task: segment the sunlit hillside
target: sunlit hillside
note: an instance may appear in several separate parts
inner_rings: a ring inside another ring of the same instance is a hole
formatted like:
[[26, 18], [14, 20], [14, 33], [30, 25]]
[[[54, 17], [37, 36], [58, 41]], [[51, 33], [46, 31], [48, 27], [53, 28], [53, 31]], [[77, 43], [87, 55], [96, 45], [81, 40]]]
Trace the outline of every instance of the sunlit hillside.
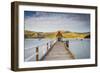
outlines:
[[[57, 32], [37, 32], [29, 31], [25, 30], [24, 33], [25, 38], [52, 38], [50, 39], [55, 38], [56, 38], [56, 36]], [[66, 32], [63, 31], [62, 33], [63, 37], [61, 38], [90, 38], [90, 33], [89, 32], [85, 33], [81, 33], [73, 32], [68, 31]]]
[[90, 34], [88, 33], [80, 33], [70, 32], [68, 33], [63, 33], [63, 37], [66, 38], [86, 38], [84, 37]]

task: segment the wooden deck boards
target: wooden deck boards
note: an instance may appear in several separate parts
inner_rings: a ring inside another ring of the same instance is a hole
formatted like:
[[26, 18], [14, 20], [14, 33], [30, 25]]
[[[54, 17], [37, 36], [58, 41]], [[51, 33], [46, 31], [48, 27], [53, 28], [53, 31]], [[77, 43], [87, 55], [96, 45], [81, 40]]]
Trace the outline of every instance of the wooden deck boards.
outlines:
[[71, 52], [69, 51], [67, 47], [65, 48], [64, 42], [56, 42], [51, 51], [45, 56], [43, 60], [64, 60], [73, 59], [72, 56]]

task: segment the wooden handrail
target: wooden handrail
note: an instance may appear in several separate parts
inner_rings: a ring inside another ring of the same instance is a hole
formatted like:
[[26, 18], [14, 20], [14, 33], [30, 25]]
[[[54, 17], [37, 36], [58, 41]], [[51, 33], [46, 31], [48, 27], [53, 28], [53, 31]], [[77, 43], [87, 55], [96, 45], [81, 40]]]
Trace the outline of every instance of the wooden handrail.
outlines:
[[[35, 58], [36, 61], [42, 60], [41, 59], [43, 56], [45, 56], [52, 46], [54, 42], [54, 41], [50, 41], [44, 44], [44, 45], [39, 45], [40, 46], [34, 47], [34, 48], [30, 48], [30, 49], [35, 49], [35, 53], [32, 54], [25, 59], [25, 61], [27, 61]], [[46, 50], [42, 50], [40, 51], [40, 49], [43, 49], [43, 46], [46, 46], [44, 47]], [[42, 55], [40, 55], [40, 52], [42, 53]], [[27, 52], [30, 53], [28, 52], [28, 49], [26, 50]], [[45, 51], [44, 53], [41, 52]], [[33, 58], [33, 57], [35, 57]], [[33, 52], [34, 52], [34, 51]], [[40, 57], [41, 56], [41, 57]]]
[[73, 53], [69, 50], [69, 41], [66, 41], [65, 45], [64, 43], [66, 50], [70, 53], [70, 57], [73, 59], [75, 59], [75, 57]]
[[[36, 54], [37, 52], [36, 57], [36, 61], [39, 61], [39, 47], [36, 47]], [[47, 49], [46, 47], [48, 53], [49, 49], [49, 43], [45, 44], [47, 45]], [[50, 43], [50, 49], [52, 46], [51, 41]]]
[[[36, 57], [36, 61], [39, 61], [39, 47], [36, 47], [36, 54], [37, 52]], [[47, 44], [47, 49], [46, 47], [47, 51], [49, 50], [49, 46], [47, 42], [46, 46]], [[49, 44], [51, 45], [51, 43]], [[52, 46], [50, 46], [50, 47], [51, 47]]]
[[[39, 60], [43, 60], [46, 55], [50, 52], [51, 49], [52, 51], [52, 47], [55, 45], [55, 41], [51, 41], [46, 43], [45, 44], [40, 46], [34, 47], [35, 49], [35, 53], [33, 54], [32, 55], [28, 60], [27, 58], [27, 61], [33, 58], [34, 60], [39, 61]], [[75, 58], [73, 54], [72, 54], [68, 48], [69, 48], [69, 41], [65, 41], [67, 42], [64, 42], [65, 49], [69, 52], [67, 53], [70, 53], [70, 56], [73, 60]], [[44, 48], [46, 50], [43, 50]], [[42, 55], [40, 55], [41, 52]], [[40, 50], [41, 48], [42, 50]], [[45, 52], [44, 53], [44, 51], [45, 51]], [[43, 52], [43, 53], [42, 54], [42, 52]], [[33, 57], [33, 56], [34, 56], [35, 57]], [[35, 58], [36, 59], [34, 59], [34, 58]]]
[[[36, 57], [36, 61], [39, 61], [39, 47], [36, 47], [36, 54], [37, 52]], [[46, 48], [48, 52], [49, 48], [49, 45], [48, 44], [50, 43], [45, 44], [47, 45], [47, 48]], [[51, 45], [51, 42], [50, 44]], [[51, 46], [50, 46], [50, 47], [51, 47]]]

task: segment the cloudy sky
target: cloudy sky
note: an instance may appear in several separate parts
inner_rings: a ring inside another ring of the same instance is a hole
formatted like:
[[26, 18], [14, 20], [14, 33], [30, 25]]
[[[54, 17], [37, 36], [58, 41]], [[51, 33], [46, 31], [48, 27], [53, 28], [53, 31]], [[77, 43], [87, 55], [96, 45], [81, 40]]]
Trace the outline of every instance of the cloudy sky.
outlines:
[[60, 30], [66, 31], [79, 32], [90, 32], [90, 14], [86, 14], [72, 13], [60, 13], [56, 12], [58, 13], [54, 12], [46, 12], [32, 11], [24, 11], [24, 19], [25, 27], [24, 25], [25, 30], [27, 30], [39, 32], [54, 32]]

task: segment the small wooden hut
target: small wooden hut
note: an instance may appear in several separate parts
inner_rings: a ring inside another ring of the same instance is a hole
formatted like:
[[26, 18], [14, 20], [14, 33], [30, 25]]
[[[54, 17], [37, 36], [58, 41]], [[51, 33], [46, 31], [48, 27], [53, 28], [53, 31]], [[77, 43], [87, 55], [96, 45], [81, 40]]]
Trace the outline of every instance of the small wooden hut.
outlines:
[[59, 31], [58, 31], [56, 36], [58, 41], [62, 41], [62, 37], [63, 37], [62, 33]]

